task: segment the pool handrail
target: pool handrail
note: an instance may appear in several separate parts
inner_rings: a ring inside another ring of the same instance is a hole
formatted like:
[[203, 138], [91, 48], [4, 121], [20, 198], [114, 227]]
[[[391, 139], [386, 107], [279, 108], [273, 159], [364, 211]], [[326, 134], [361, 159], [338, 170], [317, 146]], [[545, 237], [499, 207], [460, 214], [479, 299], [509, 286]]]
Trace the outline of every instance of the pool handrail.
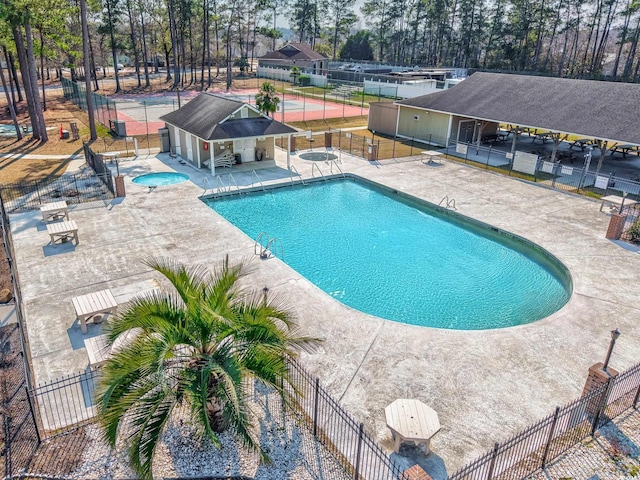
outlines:
[[235, 179], [231, 173], [226, 174], [228, 181], [226, 187], [222, 179], [222, 175], [215, 175], [216, 181], [216, 193], [218, 194], [222, 192], [231, 192], [232, 182], [239, 194], [240, 192], [240, 188], [235, 180]]
[[255, 177], [262, 188], [263, 192], [265, 189], [265, 188], [263, 183], [259, 177], [255, 169], [251, 171], [251, 182], [252, 180], [251, 186], [253, 187], [254, 185], [253, 178], [255, 175]]
[[330, 170], [331, 174], [334, 174], [333, 171], [334, 164], [335, 166], [340, 173], [343, 178], [345, 178], [346, 177], [344, 173], [339, 166], [336, 161], [337, 160], [331, 160], [330, 166]]
[[291, 165], [289, 169], [290, 173], [290, 181], [293, 186], [293, 173], [294, 173], [299, 177], [302, 184], [305, 185], [305, 182], [302, 176], [296, 168], [295, 166]]
[[312, 177], [316, 178], [315, 177], [314, 172], [317, 168], [317, 170], [321, 178], [326, 181], [327, 180], [325, 176], [316, 163], [313, 163], [312, 166]]

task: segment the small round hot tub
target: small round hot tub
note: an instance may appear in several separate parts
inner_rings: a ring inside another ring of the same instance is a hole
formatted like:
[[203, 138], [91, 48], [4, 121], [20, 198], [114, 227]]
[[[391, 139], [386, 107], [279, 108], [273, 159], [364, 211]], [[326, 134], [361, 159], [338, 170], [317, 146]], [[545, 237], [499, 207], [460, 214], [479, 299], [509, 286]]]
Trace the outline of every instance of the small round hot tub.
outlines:
[[302, 159], [314, 161], [330, 161], [338, 159], [338, 156], [334, 154], [326, 152], [306, 152], [308, 153], [303, 153], [298, 156]]
[[132, 182], [141, 186], [154, 187], [171, 185], [183, 182], [189, 180], [189, 176], [185, 174], [173, 172], [160, 172], [154, 173], [146, 174], [133, 178]]

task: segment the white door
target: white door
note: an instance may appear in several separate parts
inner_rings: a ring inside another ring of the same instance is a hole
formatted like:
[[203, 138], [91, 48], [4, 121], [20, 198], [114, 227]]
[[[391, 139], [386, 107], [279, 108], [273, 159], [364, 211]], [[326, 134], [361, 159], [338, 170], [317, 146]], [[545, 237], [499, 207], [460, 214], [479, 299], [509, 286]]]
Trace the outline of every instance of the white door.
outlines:
[[180, 135], [181, 133], [180, 129], [176, 128], [174, 128], [175, 136], [175, 152], [178, 156], [182, 155], [180, 139]]
[[186, 133], [186, 142], [185, 140], [186, 146], [186, 157], [188, 161], [193, 162], [193, 152], [192, 139], [192, 135], [188, 133]]

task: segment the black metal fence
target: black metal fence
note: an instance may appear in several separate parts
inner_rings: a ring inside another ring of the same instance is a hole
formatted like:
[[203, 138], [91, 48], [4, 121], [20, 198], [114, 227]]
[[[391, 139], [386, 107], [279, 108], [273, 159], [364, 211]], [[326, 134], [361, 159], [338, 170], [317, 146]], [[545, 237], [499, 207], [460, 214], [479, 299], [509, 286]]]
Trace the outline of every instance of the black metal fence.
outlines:
[[640, 244], [640, 206], [636, 204], [625, 207], [623, 204], [620, 209], [620, 213], [624, 218], [625, 223], [624, 224], [621, 239], [637, 244]]
[[543, 468], [574, 445], [589, 436], [594, 434], [596, 430], [630, 408], [637, 406], [640, 392], [640, 363], [631, 368], [588, 394], [562, 407], [557, 407], [555, 412], [506, 441], [495, 444], [493, 449], [450, 476], [449, 480], [463, 480], [522, 479]]
[[113, 179], [110, 173], [98, 174], [86, 174], [66, 174], [54, 179], [38, 181], [29, 181], [16, 184], [6, 184], [0, 185], [0, 195], [7, 211], [11, 213], [27, 211], [39, 208], [44, 203], [64, 200], [69, 204], [76, 204], [98, 200], [108, 200], [114, 197]]
[[[112, 122], [118, 119], [118, 114], [116, 102], [102, 95], [92, 92], [92, 98], [94, 109], [94, 120], [109, 128]], [[82, 110], [87, 111], [87, 104], [86, 89], [84, 85], [61, 77], [64, 99], [71, 101]]]
[[81, 426], [94, 421], [97, 413], [94, 401], [94, 393], [99, 374], [99, 369], [88, 369], [87, 371], [62, 377], [53, 381], [39, 385], [29, 391], [29, 397], [32, 403], [37, 406], [40, 436], [44, 439], [73, 430]]
[[[112, 175], [110, 170], [107, 166], [102, 155], [94, 153], [87, 143], [83, 143], [83, 148], [86, 163], [91, 167], [105, 186], [111, 193], [112, 195], [116, 194]], [[116, 170], [118, 167], [117, 158], [116, 161]]]
[[302, 395], [296, 395], [291, 392], [292, 404], [296, 406], [296, 411], [312, 429], [315, 437], [319, 439], [337, 456], [353, 475], [353, 479], [381, 480], [388, 479], [404, 480], [408, 478], [400, 467], [394, 464], [389, 457], [369, 434], [365, 432], [363, 423], [358, 422], [321, 386], [318, 378], [312, 376], [295, 361], [291, 363], [291, 373], [293, 382], [298, 388]]

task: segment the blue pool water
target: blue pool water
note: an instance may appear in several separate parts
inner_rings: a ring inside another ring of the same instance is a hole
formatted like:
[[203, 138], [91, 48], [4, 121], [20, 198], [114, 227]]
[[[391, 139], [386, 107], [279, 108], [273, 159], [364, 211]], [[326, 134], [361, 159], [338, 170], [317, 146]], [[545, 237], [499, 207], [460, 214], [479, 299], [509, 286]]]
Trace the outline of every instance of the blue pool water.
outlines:
[[161, 172], [157, 173], [151, 173], [135, 177], [131, 182], [141, 185], [151, 187], [164, 186], [171, 185], [183, 182], [189, 179], [189, 175], [173, 172]]
[[254, 239], [262, 232], [278, 237], [284, 248], [284, 261], [327, 293], [350, 307], [387, 319], [416, 325], [465, 330], [499, 328], [527, 323], [546, 317], [561, 308], [569, 299], [571, 287], [570, 279], [561, 263], [539, 248], [464, 219], [456, 220], [424, 205], [400, 197], [352, 180], [342, 180], [207, 200], [209, 206]]

